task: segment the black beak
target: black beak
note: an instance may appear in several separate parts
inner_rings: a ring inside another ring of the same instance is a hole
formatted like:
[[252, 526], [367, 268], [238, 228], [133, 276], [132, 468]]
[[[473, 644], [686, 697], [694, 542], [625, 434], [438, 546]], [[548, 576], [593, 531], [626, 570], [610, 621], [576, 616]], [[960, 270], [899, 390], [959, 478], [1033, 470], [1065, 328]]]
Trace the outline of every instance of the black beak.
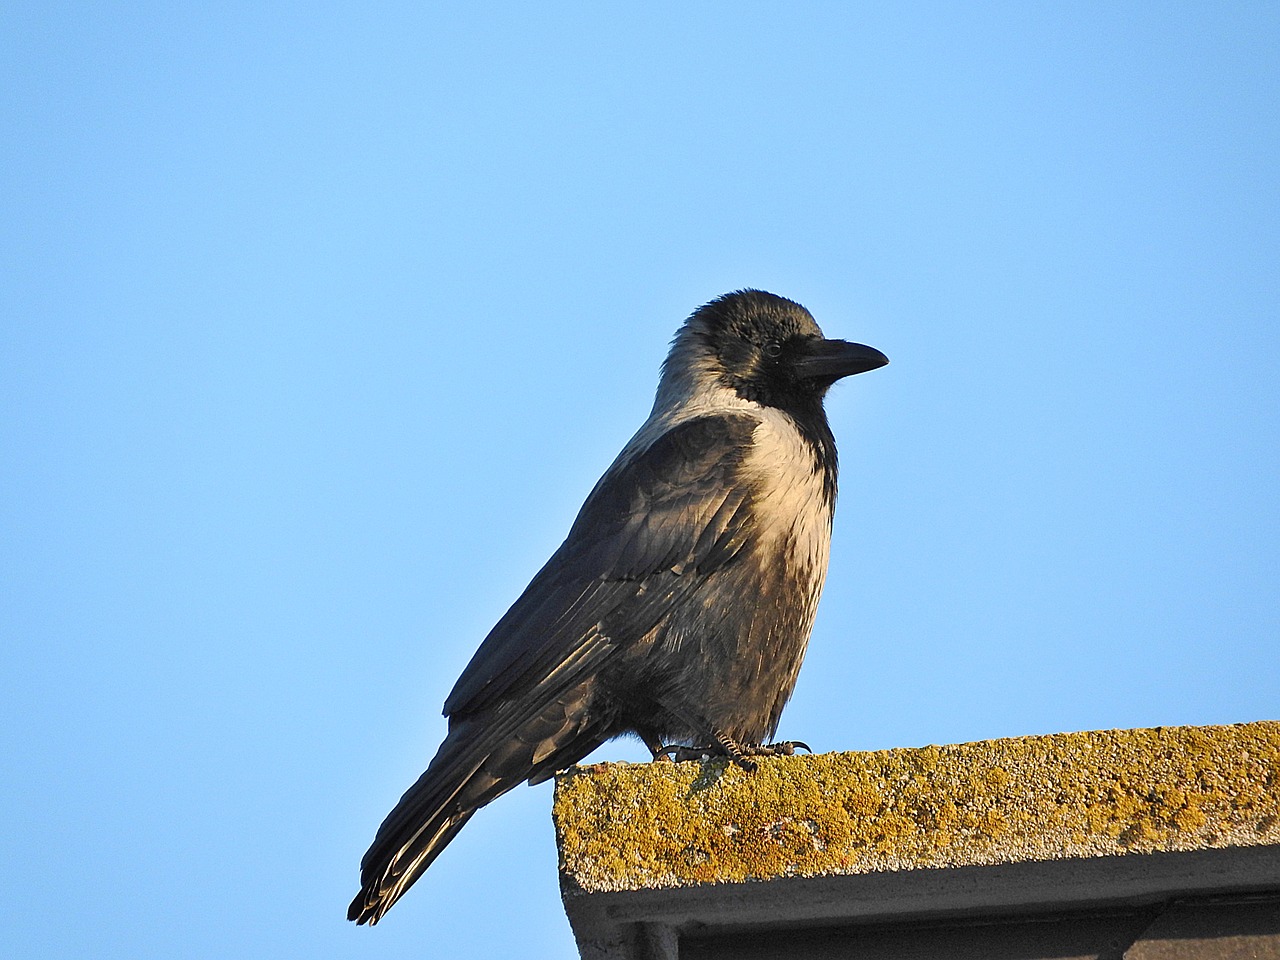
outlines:
[[795, 367], [801, 377], [830, 384], [842, 378], [876, 369], [889, 363], [888, 357], [880, 351], [867, 345], [832, 339], [810, 340], [804, 347], [804, 352], [794, 360]]

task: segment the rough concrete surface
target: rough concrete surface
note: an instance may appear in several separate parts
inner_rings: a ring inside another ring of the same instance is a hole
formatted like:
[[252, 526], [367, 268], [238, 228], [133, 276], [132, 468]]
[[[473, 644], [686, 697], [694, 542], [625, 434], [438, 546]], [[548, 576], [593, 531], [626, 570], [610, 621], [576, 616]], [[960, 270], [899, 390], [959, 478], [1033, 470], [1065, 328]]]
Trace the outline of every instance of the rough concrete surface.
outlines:
[[1006, 739], [939, 747], [762, 759], [757, 772], [748, 773], [722, 760], [683, 763], [603, 764], [572, 769], [558, 777], [554, 810], [565, 896], [792, 877], [816, 877], [1161, 852], [1204, 850], [1280, 843], [1280, 722], [1264, 721], [1230, 726], [1116, 730]]

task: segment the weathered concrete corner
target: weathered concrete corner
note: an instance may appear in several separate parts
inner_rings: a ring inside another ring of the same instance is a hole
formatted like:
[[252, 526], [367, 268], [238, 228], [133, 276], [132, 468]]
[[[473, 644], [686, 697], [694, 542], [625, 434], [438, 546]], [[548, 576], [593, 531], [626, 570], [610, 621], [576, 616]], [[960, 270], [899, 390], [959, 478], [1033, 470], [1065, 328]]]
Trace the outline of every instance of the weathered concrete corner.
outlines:
[[605, 764], [571, 770], [557, 779], [554, 813], [565, 897], [795, 877], [819, 877], [1280, 844], [1280, 721], [1215, 727], [1181, 727], [1061, 734], [938, 747], [765, 759], [753, 775], [718, 760], [699, 763]]

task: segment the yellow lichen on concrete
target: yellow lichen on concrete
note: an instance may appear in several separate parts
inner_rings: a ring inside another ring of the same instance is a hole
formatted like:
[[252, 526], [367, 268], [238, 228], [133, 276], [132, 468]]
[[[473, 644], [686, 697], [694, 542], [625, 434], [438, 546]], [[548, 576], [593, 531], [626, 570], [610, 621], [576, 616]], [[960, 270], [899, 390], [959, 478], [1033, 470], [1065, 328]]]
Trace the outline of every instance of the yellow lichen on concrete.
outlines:
[[1280, 843], [1280, 721], [1217, 727], [1180, 727], [1062, 734], [937, 747], [764, 759], [753, 774], [719, 760], [696, 763], [606, 764], [569, 770], [557, 779], [554, 813], [566, 892], [598, 892], [792, 876], [813, 876], [1118, 854]]

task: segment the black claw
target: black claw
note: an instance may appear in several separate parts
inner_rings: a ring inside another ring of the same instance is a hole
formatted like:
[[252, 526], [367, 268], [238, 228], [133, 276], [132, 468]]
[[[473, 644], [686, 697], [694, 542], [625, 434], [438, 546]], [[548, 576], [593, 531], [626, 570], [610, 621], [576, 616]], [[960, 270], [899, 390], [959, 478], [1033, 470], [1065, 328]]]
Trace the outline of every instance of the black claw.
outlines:
[[767, 749], [777, 754], [788, 756], [793, 756], [797, 749], [802, 749], [808, 753], [813, 753], [812, 749], [807, 743], [800, 741], [785, 741], [768, 745], [763, 749]]
[[676, 744], [672, 745], [660, 746], [654, 751], [654, 761], [665, 760], [679, 762], [702, 760], [711, 754], [710, 748], [700, 747], [692, 747]]

